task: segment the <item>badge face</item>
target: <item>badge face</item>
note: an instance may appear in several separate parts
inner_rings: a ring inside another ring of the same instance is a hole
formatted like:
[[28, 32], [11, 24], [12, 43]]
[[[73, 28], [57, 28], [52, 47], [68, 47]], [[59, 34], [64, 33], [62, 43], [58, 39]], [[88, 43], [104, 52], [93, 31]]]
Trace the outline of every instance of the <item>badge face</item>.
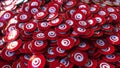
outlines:
[[87, 63], [88, 59], [86, 54], [82, 52], [77, 51], [79, 52], [75, 51], [71, 53], [70, 58], [71, 62], [76, 65], [79, 66], [85, 65]]
[[8, 33], [9, 34], [5, 36], [4, 39], [6, 42], [9, 42], [14, 40], [18, 38], [19, 34], [19, 32], [16, 28], [16, 30], [13, 30]]
[[37, 55], [32, 55], [29, 61], [28, 62], [28, 68], [44, 68], [45, 64], [45, 59], [43, 55], [41, 54]]
[[111, 36], [107, 37], [108, 42], [111, 44], [116, 45], [120, 44], [119, 40], [120, 42], [120, 37], [116, 35], [109, 35]]
[[58, 42], [57, 43], [59, 47], [65, 50], [68, 50], [72, 48], [74, 44], [74, 39], [73, 39], [69, 37], [68, 38], [64, 38], [58, 39]]
[[52, 29], [45, 31], [45, 33], [47, 37], [48, 40], [56, 40], [58, 37], [56, 31]]
[[61, 22], [62, 24], [62, 19], [63, 21], [62, 16], [58, 16], [58, 17], [50, 21], [49, 24], [51, 26], [58, 26]]
[[7, 50], [11, 51], [15, 51], [19, 49], [22, 44], [22, 40], [20, 38], [19, 40], [10, 42], [5, 46], [7, 46]]
[[25, 28], [23, 29], [27, 32], [31, 32], [35, 30], [37, 26], [38, 25], [34, 22], [27, 22], [29, 23], [25, 23], [23, 28]]
[[105, 48], [99, 49], [99, 52], [102, 54], [107, 55], [105, 54], [110, 54], [114, 53], [115, 50], [114, 46], [111, 45]]
[[59, 26], [55, 28], [56, 33], [58, 30], [59, 34], [61, 32], [67, 32], [70, 28], [70, 24], [69, 26], [66, 22], [66, 24], [62, 24], [58, 25]]
[[1, 20], [4, 21], [9, 21], [14, 15], [11, 11], [7, 11], [1, 16]]
[[17, 18], [18, 21], [21, 22], [27, 22], [31, 17], [31, 15], [27, 13], [21, 13], [23, 14], [19, 14]]
[[98, 62], [98, 66], [99, 64], [98, 68], [105, 68], [103, 67], [110, 68], [114, 68], [114, 65], [106, 62], [103, 60], [102, 60]]

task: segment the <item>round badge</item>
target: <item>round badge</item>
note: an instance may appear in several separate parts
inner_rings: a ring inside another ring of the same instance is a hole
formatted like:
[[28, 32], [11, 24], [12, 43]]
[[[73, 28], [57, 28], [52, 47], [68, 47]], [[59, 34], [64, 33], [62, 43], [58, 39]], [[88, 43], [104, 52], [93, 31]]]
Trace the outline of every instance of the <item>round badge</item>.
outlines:
[[99, 11], [100, 7], [100, 5], [96, 4], [91, 4], [90, 9], [91, 12], [93, 13], [97, 13]]
[[47, 16], [47, 12], [43, 11], [39, 11], [39, 12], [35, 14], [34, 18], [37, 19], [43, 19]]
[[120, 43], [120, 37], [116, 35], [111, 35], [106, 38], [109, 43], [115, 45], [119, 45]]
[[11, 31], [3, 38], [5, 42], [8, 42], [13, 41], [18, 38], [19, 34], [19, 31], [16, 29]]
[[26, 24], [25, 22], [23, 29], [27, 32], [31, 32], [35, 30], [37, 26], [38, 25], [34, 22], [27, 22]]
[[102, 60], [98, 62], [98, 68], [115, 68], [115, 66]]
[[84, 20], [86, 18], [84, 13], [78, 10], [76, 10], [73, 15], [72, 18], [75, 20], [79, 21], [80, 20]]
[[83, 41], [82, 40], [78, 46], [78, 50], [85, 51], [89, 49], [90, 47], [89, 43]]
[[48, 14], [47, 21], [49, 21], [55, 19], [57, 16], [58, 18], [58, 13], [57, 12], [55, 13]]
[[4, 48], [1, 53], [1, 58], [8, 61], [13, 60], [16, 58], [15, 52], [9, 51], [8, 50]]
[[97, 48], [104, 48], [108, 47], [108, 44], [106, 40], [104, 39], [97, 39], [93, 42], [94, 44]]
[[104, 56], [101, 58], [107, 62], [115, 62], [119, 61], [119, 56], [115, 54], [109, 54]]
[[20, 22], [27, 22], [31, 17], [31, 15], [27, 13], [21, 13], [23, 14], [19, 14], [17, 17], [17, 20]]
[[45, 64], [45, 60], [46, 61], [43, 55], [41, 54], [37, 54], [39, 55], [33, 55], [31, 56], [29, 61], [28, 62], [28, 68], [44, 68]]
[[55, 50], [56, 55], [62, 57], [66, 56], [67, 55], [66, 50], [61, 49], [60, 47], [56, 47]]
[[45, 41], [37, 40], [33, 40], [32, 43], [31, 47], [34, 51], [35, 50], [39, 51], [43, 49], [47, 46], [47, 42]]
[[56, 31], [52, 29], [45, 31], [45, 33], [47, 37], [48, 40], [56, 40], [58, 37]]
[[83, 52], [77, 51], [72, 51], [74, 52], [70, 53], [70, 61], [74, 64], [78, 66], [83, 66], [87, 63], [88, 59], [87, 54]]
[[29, 10], [29, 12], [33, 15], [34, 15], [39, 12], [39, 9], [35, 7], [31, 7]]
[[55, 5], [50, 4], [49, 6], [48, 4], [47, 11], [50, 13], [54, 13], [58, 12], [58, 7]]
[[22, 30], [24, 25], [24, 23], [17, 23], [15, 26], [15, 28], [19, 29], [17, 30]]
[[60, 32], [67, 32], [70, 28], [70, 26], [66, 23], [67, 24], [62, 23], [64, 24], [57, 25], [59, 26], [55, 28], [56, 33], [57, 31]]
[[68, 25], [73, 26], [75, 22], [74, 20], [70, 18], [71, 19], [66, 19], [65, 23], [70, 24]]
[[31, 1], [29, 4], [30, 7], [37, 7], [41, 6], [41, 3], [43, 3], [37, 0], [33, 0], [35, 1]]
[[111, 54], [115, 52], [115, 47], [111, 45], [105, 48], [99, 49], [99, 52], [102, 54], [106, 54], [104, 55], [108, 54]]
[[7, 22], [5, 21], [9, 21], [14, 15], [13, 12], [9, 11], [7, 11], [1, 16], [1, 20]]
[[101, 31], [94, 31], [94, 33], [93, 37], [99, 37], [103, 36], [103, 32]]
[[46, 40], [47, 38], [46, 39], [46, 34], [43, 32], [35, 32], [37, 33], [33, 33], [33, 39], [36, 40]]
[[99, 15], [107, 17], [109, 15], [107, 11], [103, 10], [102, 10], [98, 11], [98, 13]]
[[85, 14], [85, 15], [89, 16], [90, 14], [90, 10], [87, 8], [80, 8], [79, 10]]
[[96, 15], [95, 18], [98, 24], [101, 25], [102, 25], [106, 22], [105, 17], [98, 15]]
[[65, 10], [69, 10], [67, 9], [71, 8], [75, 6], [77, 2], [74, 0], [69, 0], [71, 1], [67, 1], [65, 5], [63, 6], [65, 6]]
[[22, 40], [20, 38], [19, 40], [10, 42], [6, 45], [7, 49], [7, 50], [11, 51], [15, 51], [19, 49], [20, 48], [22, 44]]
[[57, 57], [57, 53], [56, 55], [54, 48], [55, 50], [55, 47], [49, 47], [47, 50], [47, 55], [46, 53], [47, 58], [53, 58]]
[[77, 25], [80, 27], [84, 28], [88, 28], [89, 26], [89, 24], [85, 21], [78, 21]]
[[88, 19], [87, 22], [90, 26], [95, 26], [97, 22], [95, 18], [91, 19]]
[[61, 38], [57, 40], [57, 42], [58, 46], [62, 49], [67, 50], [71, 49], [74, 45], [74, 39], [73, 39], [69, 37], [65, 38]]
[[88, 30], [85, 28], [78, 27], [74, 27], [74, 31], [78, 33], [80, 35], [88, 34], [87, 33]]
[[96, 68], [97, 66], [97, 61], [93, 59], [89, 59], [87, 63], [86, 62], [85, 67], [90, 68]]
[[116, 12], [116, 11], [113, 7], [107, 6], [106, 9], [108, 12]]
[[62, 24], [62, 16], [58, 16], [58, 17], [50, 21], [49, 24], [51, 26], [56, 26], [60, 24], [61, 22]]
[[115, 13], [110, 13], [109, 16], [111, 16], [114, 21], [118, 22], [120, 18], [119, 15], [120, 14], [113, 12]]
[[68, 58], [64, 58], [60, 60], [60, 63], [64, 65], [66, 66], [64, 67], [73, 68], [73, 65]]
[[50, 27], [48, 23], [50, 22], [44, 21], [42, 22], [38, 22], [37, 25], [38, 25], [38, 29], [42, 31], [48, 30]]

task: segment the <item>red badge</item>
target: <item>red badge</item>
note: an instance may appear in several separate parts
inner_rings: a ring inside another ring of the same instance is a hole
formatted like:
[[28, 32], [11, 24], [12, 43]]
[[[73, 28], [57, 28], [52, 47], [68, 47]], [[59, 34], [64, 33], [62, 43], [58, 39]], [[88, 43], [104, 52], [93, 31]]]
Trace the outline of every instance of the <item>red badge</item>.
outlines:
[[7, 11], [1, 16], [0, 20], [5, 21], [5, 22], [10, 20], [14, 15], [11, 11]]
[[91, 19], [88, 19], [87, 22], [90, 26], [95, 26], [97, 22], [95, 18]]
[[16, 58], [15, 52], [9, 51], [8, 50], [4, 48], [1, 53], [1, 58], [8, 61], [13, 60]]
[[83, 51], [85, 51], [89, 49], [90, 48], [90, 44], [88, 42], [82, 41], [81, 40], [80, 44], [79, 44], [77, 49]]
[[81, 20], [85, 20], [85, 18], [86, 18], [84, 13], [78, 10], [76, 10], [73, 15], [72, 17], [73, 19], [78, 21]]
[[67, 57], [66, 57], [60, 60], [61, 65], [62, 63], [65, 67], [69, 68], [73, 68], [73, 65]]
[[99, 25], [104, 25], [102, 24], [106, 23], [105, 17], [98, 15], [96, 15], [95, 18], [97, 22]]
[[62, 16], [58, 16], [58, 17], [50, 21], [49, 24], [51, 26], [56, 26], [60, 24], [61, 22], [62, 24], [62, 19], [63, 21]]
[[57, 12], [55, 13], [48, 14], [47, 21], [49, 21], [55, 19], [57, 16], [58, 18], [58, 13]]
[[54, 47], [49, 47], [47, 50], [46, 56], [49, 58], [56, 58], [57, 56], [57, 54], [56, 54], [54, 49], [56, 48]]
[[30, 14], [34, 15], [34, 14], [38, 13], [40, 9], [39, 9], [35, 7], [30, 7], [29, 10]]
[[85, 21], [78, 21], [77, 25], [80, 27], [84, 28], [88, 28], [90, 26], [89, 23], [88, 23]]
[[32, 42], [31, 49], [39, 51], [45, 48], [47, 45], [48, 44], [47, 41], [34, 40]]
[[74, 31], [80, 35], [88, 34], [87, 33], [88, 30], [85, 28], [78, 27], [74, 27]]
[[98, 62], [98, 66], [96, 67], [101, 68], [105, 68], [103, 67], [108, 68], [114, 68], [116, 67], [112, 64], [106, 62], [102, 60]]
[[99, 49], [99, 51], [101, 54], [105, 54], [106, 55], [107, 54], [111, 54], [115, 52], [115, 47], [111, 45], [107, 47], [102, 49]]
[[36, 19], [40, 19], [40, 20], [45, 18], [47, 16], [47, 12], [43, 11], [39, 11], [39, 12], [35, 14], [34, 18]]
[[90, 58], [87, 63], [86, 63], [84, 67], [91, 68], [96, 68], [97, 66], [97, 61], [93, 59], [91, 60]]
[[88, 59], [87, 54], [83, 52], [77, 51], [73, 51], [70, 55], [70, 61], [74, 64], [78, 66], [83, 66], [87, 63]]
[[41, 54], [37, 54], [39, 55], [35, 55], [31, 56], [30, 60], [28, 62], [28, 68], [44, 68], [45, 64], [45, 60], [46, 61], [43, 55]]
[[49, 29], [50, 27], [47, 21], [42, 21], [44, 22], [39, 22], [37, 23], [38, 27], [39, 30], [44, 31]]
[[97, 40], [93, 41], [93, 44], [98, 48], [104, 48], [108, 47], [108, 44], [106, 40], [104, 39], [95, 39]]
[[46, 39], [46, 34], [43, 32], [36, 32], [34, 33], [33, 34], [33, 39], [36, 40], [46, 40], [47, 38]]
[[64, 50], [59, 47], [55, 47], [55, 52], [57, 56], [63, 57], [67, 55], [67, 54], [66, 50]]
[[28, 22], [28, 21], [31, 17], [31, 15], [27, 13], [22, 13], [18, 15], [17, 18], [18, 22]]
[[8, 33], [4, 38], [5, 43], [6, 42], [9, 42], [14, 40], [18, 38], [19, 34], [19, 32], [16, 28], [16, 30], [13, 30]]
[[31, 1], [29, 4], [30, 7], [40, 7], [42, 2], [41, 2], [37, 0], [33, 0], [35, 1]]
[[67, 23], [63, 24], [65, 23], [58, 25], [59, 26], [55, 28], [56, 33], [57, 31], [60, 32], [66, 32], [70, 29], [70, 25], [67, 24]]
[[37, 23], [33, 22], [28, 22], [24, 24], [24, 29], [26, 32], [30, 32], [34, 31], [37, 27]]
[[120, 37], [117, 35], [113, 35], [115, 34], [111, 35], [106, 38], [109, 43], [115, 45], [119, 45], [120, 43]]
[[45, 32], [46, 35], [48, 40], [56, 40], [58, 37], [55, 30], [51, 29], [46, 31]]
[[66, 50], [67, 50], [71, 49], [74, 45], [74, 39], [73, 39], [69, 37], [65, 38], [62, 38], [58, 39], [57, 43], [60, 48]]
[[50, 13], [54, 13], [58, 12], [58, 8], [57, 5], [51, 4], [49, 4], [47, 8], [47, 11]]
[[19, 40], [10, 42], [6, 45], [7, 49], [7, 50], [11, 51], [15, 51], [19, 49], [20, 48], [22, 44], [22, 40], [20, 38]]
[[113, 54], [109, 54], [104, 56], [101, 58], [107, 62], [115, 62], [119, 61], [120, 58], [119, 55]]

